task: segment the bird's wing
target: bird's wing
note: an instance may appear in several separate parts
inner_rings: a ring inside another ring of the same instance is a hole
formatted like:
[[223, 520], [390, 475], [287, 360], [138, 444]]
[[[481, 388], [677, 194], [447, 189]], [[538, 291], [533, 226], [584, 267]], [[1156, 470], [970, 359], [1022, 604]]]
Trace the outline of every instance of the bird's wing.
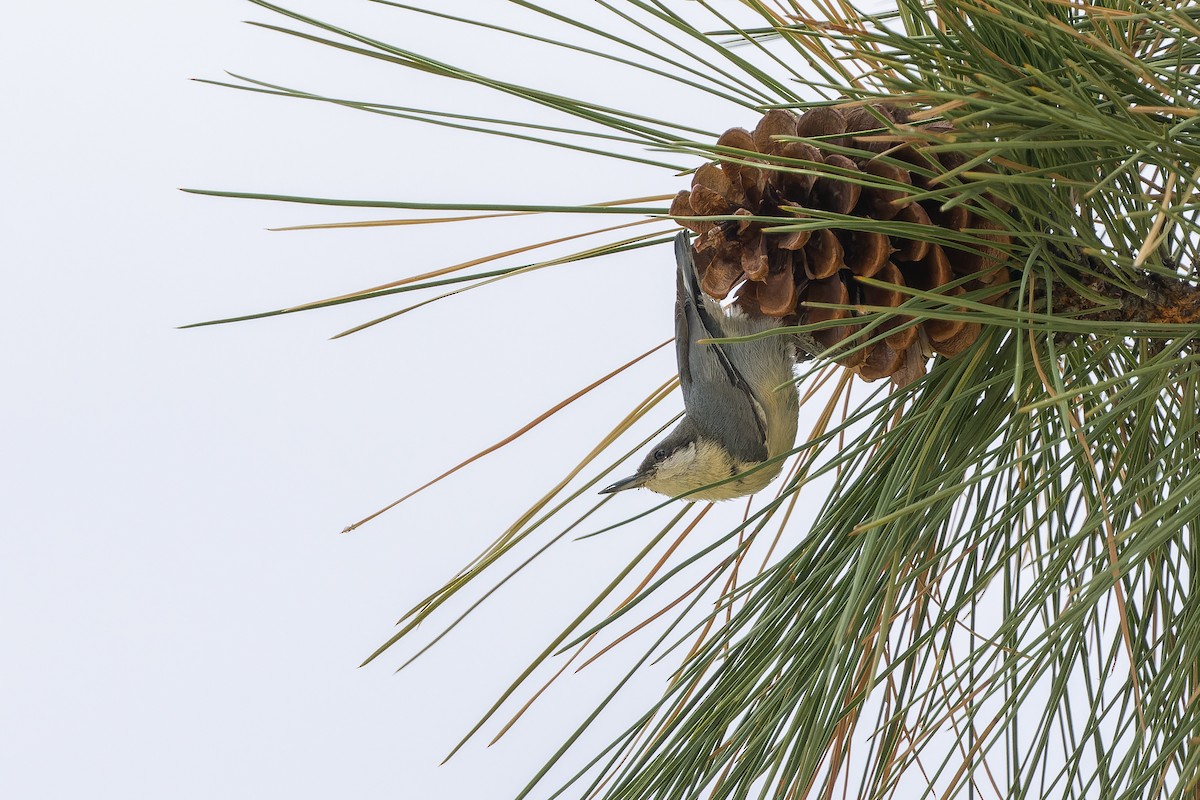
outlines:
[[[699, 433], [724, 445], [732, 457], [744, 463], [765, 461], [768, 456], [765, 416], [762, 408], [744, 377], [729, 358], [724, 346], [719, 344], [697, 344], [699, 339], [721, 338], [725, 335], [719, 321], [713, 318], [704, 302], [696, 275], [691, 246], [686, 232], [682, 232], [674, 239], [677, 265], [676, 352], [687, 415]], [[706, 400], [702, 403], [697, 402], [694, 392], [701, 386]]]

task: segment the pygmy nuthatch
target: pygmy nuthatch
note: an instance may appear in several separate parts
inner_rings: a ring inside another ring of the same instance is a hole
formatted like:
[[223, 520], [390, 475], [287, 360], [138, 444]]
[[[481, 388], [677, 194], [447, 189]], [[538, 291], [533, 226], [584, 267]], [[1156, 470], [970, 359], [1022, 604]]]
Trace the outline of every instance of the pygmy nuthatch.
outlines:
[[676, 238], [677, 296], [675, 311], [677, 359], [686, 416], [642, 462], [636, 473], [602, 490], [605, 494], [641, 486], [671, 497], [689, 493], [686, 499], [719, 500], [745, 496], [761, 490], [781, 472], [782, 459], [748, 474], [742, 474], [792, 449], [797, 435], [799, 402], [793, 372], [795, 357], [786, 336], [772, 336], [746, 342], [698, 344], [699, 340], [744, 337], [780, 326], [779, 320], [744, 314], [736, 307], [727, 311], [700, 290], [688, 234], [682, 231]]

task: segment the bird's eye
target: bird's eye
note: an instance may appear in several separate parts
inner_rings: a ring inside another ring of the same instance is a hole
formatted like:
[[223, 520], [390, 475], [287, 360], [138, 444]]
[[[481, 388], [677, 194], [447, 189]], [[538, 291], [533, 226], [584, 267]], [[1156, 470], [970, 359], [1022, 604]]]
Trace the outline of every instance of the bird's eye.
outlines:
[[656, 462], [660, 462], [665, 460], [669, 454], [667, 450], [663, 448], [659, 448], [653, 452], [653, 457]]

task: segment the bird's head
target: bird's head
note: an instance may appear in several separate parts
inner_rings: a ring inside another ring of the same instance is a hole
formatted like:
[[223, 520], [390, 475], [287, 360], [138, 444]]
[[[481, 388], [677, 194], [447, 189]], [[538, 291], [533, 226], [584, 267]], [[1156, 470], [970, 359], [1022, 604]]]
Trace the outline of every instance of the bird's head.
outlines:
[[[641, 463], [636, 473], [605, 488], [601, 493], [611, 493], [629, 489], [643, 487], [667, 496], [679, 496], [703, 486], [732, 477], [740, 471], [727, 451], [715, 441], [700, 436], [685, 416], [676, 428], [654, 447]], [[735, 492], [736, 481], [688, 495], [688, 500], [714, 500], [737, 496], [743, 492]]]

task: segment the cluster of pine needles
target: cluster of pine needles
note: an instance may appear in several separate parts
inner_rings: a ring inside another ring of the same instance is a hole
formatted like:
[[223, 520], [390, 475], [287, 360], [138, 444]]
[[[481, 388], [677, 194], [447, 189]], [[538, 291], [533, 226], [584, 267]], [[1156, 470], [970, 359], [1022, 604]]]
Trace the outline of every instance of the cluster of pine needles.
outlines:
[[[537, 213], [609, 220], [571, 235], [307, 304], [215, 322], [284, 314], [406, 293], [423, 293], [421, 301], [355, 327], [349, 333], [500, 279], [667, 243], [677, 229], [669, 203], [704, 163], [749, 161], [751, 153], [717, 145], [719, 132], [775, 109], [906, 107], [905, 119], [938, 124], [921, 144], [954, 167], [911, 193], [942, 214], [964, 204], [1006, 236], [1003, 302], [906, 288], [900, 304], [832, 303], [860, 324], [865, 347], [905, 325], [940, 320], [978, 325], [979, 334], [961, 353], [931, 356], [927, 373], [906, 383], [865, 386], [828, 349], [798, 374], [810, 425], [778, 483], [750, 505], [738, 526], [691, 546], [708, 505], [666, 500], [622, 525], [661, 510], [671, 519], [523, 672], [468, 737], [509, 708], [505, 730], [542, 691], [539, 668], [584, 666], [636, 632], [652, 631], [655, 641], [521, 794], [608, 798], [875, 797], [1200, 797], [1200, 567], [1195, 524], [1200, 513], [1200, 356], [1195, 349], [1200, 163], [1200, 7], [1188, 2], [1103, 0], [904, 0], [872, 14], [839, 0], [604, 0], [607, 26], [584, 24], [547, 5], [513, 0], [515, 10], [563, 29], [557, 38], [457, 15], [448, 7], [381, 2], [398, 13], [430, 15], [525, 46], [547, 47], [723, 104], [730, 114], [706, 130], [494, 78], [261, 1], [283, 24], [253, 23], [358, 58], [488, 88], [512, 99], [514, 120], [319, 95], [239, 76], [222, 85], [577, 151], [596, 160], [619, 159], [661, 174], [663, 194], [582, 205], [486, 205], [338, 199], [205, 190], [214, 195], [421, 213], [332, 226], [442, 224]], [[658, 434], [637, 423], [676, 388], [668, 379], [625, 416], [578, 464], [442, 589], [417, 603], [378, 654], [436, 623], [421, 654], [459, 623], [439, 613], [450, 598], [474, 597], [469, 613], [546, 549], [579, 533], [609, 498], [587, 505], [611, 472]], [[553, 793], [542, 782], [639, 668], [668, 654], [678, 661], [662, 697]], [[846, 215], [813, 213], [803, 219], [741, 215], [768, 236], [845, 227]], [[663, 345], [658, 345], [432, 482], [494, 452]], [[879, 140], [911, 141], [919, 129], [879, 115]], [[561, 125], [521, 122], [523, 102], [560, 113]], [[903, 221], [875, 219], [855, 223], [895, 238], [912, 234]], [[772, 162], [769, 168], [804, 178], [816, 168], [802, 158]], [[784, 333], [810, 337], [828, 326], [800, 315]], [[968, 226], [953, 243], [967, 250], [994, 242]], [[538, 250], [581, 243], [569, 256], [536, 261]], [[816, 516], [801, 529], [795, 514], [800, 497]], [[878, 187], [876, 177], [846, 173], [844, 179]]]

